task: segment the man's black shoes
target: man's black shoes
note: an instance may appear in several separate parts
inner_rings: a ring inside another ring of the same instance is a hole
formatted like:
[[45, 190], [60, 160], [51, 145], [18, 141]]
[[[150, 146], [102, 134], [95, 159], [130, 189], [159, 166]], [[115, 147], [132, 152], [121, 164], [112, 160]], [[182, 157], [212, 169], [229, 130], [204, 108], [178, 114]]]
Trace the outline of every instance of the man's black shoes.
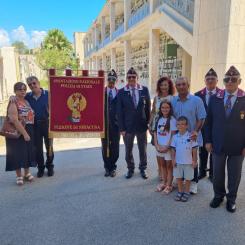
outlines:
[[145, 170], [141, 170], [140, 173], [142, 178], [144, 179], [148, 179], [148, 176]]
[[116, 170], [112, 170], [110, 173], [111, 178], [112, 177], [115, 177], [116, 175]]
[[222, 202], [223, 202], [223, 198], [213, 198], [213, 199], [210, 203], [210, 207], [215, 208], [219, 207]]
[[107, 177], [111, 176], [110, 175], [110, 171], [106, 169], [105, 172], [104, 176]]
[[130, 170], [129, 170], [125, 176], [126, 179], [130, 179], [134, 174], [134, 171]]
[[231, 202], [232, 201], [227, 201], [226, 206], [227, 211], [233, 213], [236, 211], [236, 204]]

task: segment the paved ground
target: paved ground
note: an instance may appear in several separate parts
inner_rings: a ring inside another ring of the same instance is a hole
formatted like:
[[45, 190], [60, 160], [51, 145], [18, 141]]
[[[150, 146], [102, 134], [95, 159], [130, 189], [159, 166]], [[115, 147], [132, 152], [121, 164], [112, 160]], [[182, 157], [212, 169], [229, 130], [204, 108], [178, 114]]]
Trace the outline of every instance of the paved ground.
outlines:
[[[41, 179], [37, 179], [31, 184], [26, 184], [22, 187], [16, 187], [14, 180], [14, 173], [4, 173], [5, 161], [4, 155], [0, 156], [0, 245], [59, 245], [63, 244], [84, 245], [90, 244], [121, 245], [190, 244], [245, 244], [245, 184], [244, 177], [241, 184], [238, 201], [238, 211], [234, 214], [227, 213], [224, 205], [216, 210], [211, 209], [208, 205], [212, 195], [212, 188], [208, 180], [201, 181], [199, 194], [195, 196], [187, 203], [177, 203], [173, 200], [175, 193], [166, 196], [153, 192], [157, 183], [155, 158], [152, 146], [148, 146], [150, 179], [146, 180], [141, 179], [138, 173], [130, 180], [125, 180], [124, 175], [126, 170], [124, 160], [124, 148], [121, 147], [121, 156], [118, 162], [119, 172], [116, 178], [104, 178], [102, 165], [100, 148], [96, 147], [86, 149], [86, 147], [99, 145], [99, 140], [80, 140], [64, 141], [60, 140], [55, 157], [56, 171], [55, 176], [51, 178], [45, 177]], [[77, 148], [81, 146], [84, 149], [64, 151], [65, 145], [69, 148]]]

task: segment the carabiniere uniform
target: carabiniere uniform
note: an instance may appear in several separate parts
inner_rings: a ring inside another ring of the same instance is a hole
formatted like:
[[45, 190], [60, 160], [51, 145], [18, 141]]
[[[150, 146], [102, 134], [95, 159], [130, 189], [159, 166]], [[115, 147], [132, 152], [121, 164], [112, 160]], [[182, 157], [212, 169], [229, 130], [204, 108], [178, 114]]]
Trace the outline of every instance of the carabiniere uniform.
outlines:
[[[105, 171], [108, 172], [108, 176], [112, 174], [113, 170], [115, 173], [115, 171], [117, 167], [116, 163], [119, 157], [119, 148], [120, 134], [118, 125], [117, 112], [117, 94], [118, 90], [114, 87], [113, 89], [106, 87], [105, 90], [105, 106], [104, 110], [105, 124], [105, 137], [101, 139], [102, 145], [102, 153], [104, 164]], [[113, 78], [117, 79], [117, 75], [115, 71], [113, 69], [108, 75], [108, 79]]]

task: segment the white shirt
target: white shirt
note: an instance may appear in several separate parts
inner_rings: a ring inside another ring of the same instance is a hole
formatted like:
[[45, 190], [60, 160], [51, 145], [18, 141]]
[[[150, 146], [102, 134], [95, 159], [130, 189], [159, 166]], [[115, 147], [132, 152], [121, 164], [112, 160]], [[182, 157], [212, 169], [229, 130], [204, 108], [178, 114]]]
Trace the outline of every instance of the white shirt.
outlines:
[[179, 133], [178, 133], [172, 137], [171, 147], [174, 148], [176, 152], [176, 157], [175, 155], [176, 160], [176, 164], [192, 164], [192, 149], [198, 147], [198, 143], [195, 141], [190, 140], [191, 134], [187, 131], [186, 133], [182, 135]]
[[110, 90], [112, 90], [112, 94], [113, 98], [114, 99], [117, 93], [116, 89], [115, 88], [109, 89], [111, 88], [107, 87], [107, 96], [109, 97]]
[[[135, 88], [134, 86], [136, 98], [136, 103], [138, 106], [139, 98], [139, 91], [136, 86]], [[131, 97], [133, 93], [133, 87], [129, 86]]]
[[[206, 97], [205, 98], [207, 106], [208, 105], [210, 97], [211, 96], [213, 95], [216, 94], [216, 88], [214, 89], [215, 90], [209, 91], [206, 87]], [[209, 94], [211, 91], [212, 95], [209, 95]]]
[[171, 138], [171, 132], [177, 130], [176, 125], [176, 121], [174, 117], [171, 117], [170, 122], [170, 130], [168, 131], [164, 130], [165, 124], [166, 126], [167, 118], [161, 117], [158, 121], [156, 130], [157, 134], [157, 138], [158, 144], [162, 146], [166, 146], [170, 144], [169, 143]]

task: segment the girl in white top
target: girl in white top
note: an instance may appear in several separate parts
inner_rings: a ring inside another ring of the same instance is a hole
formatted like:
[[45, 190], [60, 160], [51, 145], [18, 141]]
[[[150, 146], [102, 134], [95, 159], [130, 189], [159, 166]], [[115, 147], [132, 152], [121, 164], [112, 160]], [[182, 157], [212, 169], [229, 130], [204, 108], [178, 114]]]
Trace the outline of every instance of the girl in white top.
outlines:
[[155, 127], [154, 134], [154, 143], [156, 150], [157, 161], [158, 163], [160, 175], [162, 176], [162, 181], [157, 187], [156, 191], [160, 192], [162, 191], [167, 194], [172, 191], [173, 171], [171, 156], [170, 146], [172, 137], [177, 131], [175, 118], [172, 116], [173, 112], [171, 104], [169, 101], [163, 101], [160, 105], [159, 117]]
[[[156, 91], [157, 95], [154, 97], [152, 109], [150, 117], [149, 128], [149, 130], [152, 136], [152, 141], [150, 142], [154, 145], [153, 133], [155, 129], [155, 125], [158, 119], [159, 114], [159, 110], [161, 102], [165, 100], [170, 101], [172, 101], [173, 96], [175, 92], [174, 86], [173, 83], [170, 78], [166, 77], [161, 77], [157, 82], [157, 86]], [[159, 171], [159, 177], [160, 181], [162, 181], [162, 177], [160, 174], [160, 165], [158, 169]]]

